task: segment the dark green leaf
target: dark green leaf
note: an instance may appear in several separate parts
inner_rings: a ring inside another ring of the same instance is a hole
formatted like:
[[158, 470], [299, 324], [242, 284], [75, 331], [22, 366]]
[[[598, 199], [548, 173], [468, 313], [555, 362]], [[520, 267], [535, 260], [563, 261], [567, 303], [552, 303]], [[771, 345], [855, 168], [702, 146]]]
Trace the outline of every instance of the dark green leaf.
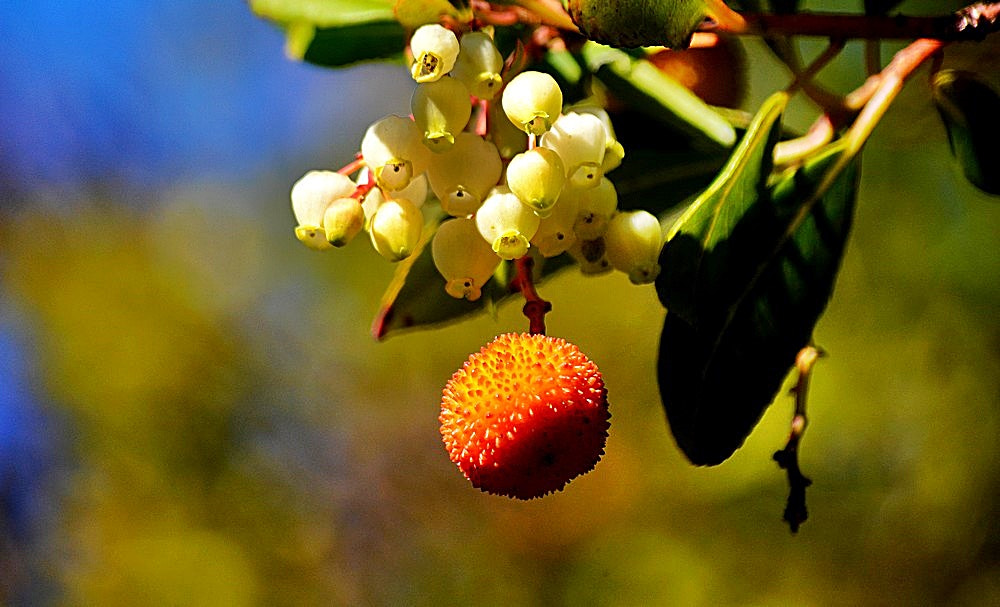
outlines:
[[661, 301], [672, 314], [684, 318], [689, 324], [698, 324], [701, 317], [718, 316], [742, 289], [746, 279], [756, 271], [756, 264], [746, 256], [744, 250], [768, 235], [733, 231], [745, 217], [767, 211], [767, 181], [773, 166], [773, 150], [781, 131], [780, 118], [788, 100], [788, 94], [778, 93], [767, 100], [753, 120], [744, 136], [715, 180], [690, 206], [671, 229], [661, 254], [661, 273], [656, 283], [657, 291]]
[[970, 182], [985, 192], [1000, 196], [1000, 122], [997, 118], [1000, 113], [1000, 95], [972, 73], [953, 70], [943, 70], [935, 76], [933, 83], [934, 99], [947, 130], [952, 152], [966, 177]]
[[737, 136], [732, 126], [720, 115], [684, 86], [645, 60], [636, 60], [624, 52], [589, 42], [583, 46], [583, 55], [589, 67], [614, 96], [634, 110], [690, 138], [695, 142], [716, 149], [730, 149], [735, 142]]
[[[798, 351], [810, 341], [812, 331], [831, 294], [851, 222], [857, 187], [857, 160], [844, 156], [845, 145], [839, 142], [775, 184], [749, 208], [740, 209], [739, 195], [735, 195], [732, 212], [724, 208], [716, 217], [726, 225], [725, 236], [712, 239], [712, 246], [684, 230], [674, 235], [662, 266], [678, 259], [701, 259], [697, 269], [685, 273], [689, 285], [673, 276], [673, 288], [697, 290], [694, 285], [714, 281], [726, 285], [715, 291], [727, 299], [709, 302], [699, 299], [686, 317], [669, 309], [661, 336], [658, 376], [662, 401], [674, 437], [685, 455], [696, 465], [718, 465], [740, 447], [778, 391]], [[716, 262], [717, 255], [728, 263]]]
[[339, 67], [363, 61], [396, 58], [401, 58], [406, 39], [404, 29], [397, 21], [378, 21], [332, 28], [313, 29], [309, 26], [300, 26], [288, 29], [290, 54], [314, 64], [331, 67]]

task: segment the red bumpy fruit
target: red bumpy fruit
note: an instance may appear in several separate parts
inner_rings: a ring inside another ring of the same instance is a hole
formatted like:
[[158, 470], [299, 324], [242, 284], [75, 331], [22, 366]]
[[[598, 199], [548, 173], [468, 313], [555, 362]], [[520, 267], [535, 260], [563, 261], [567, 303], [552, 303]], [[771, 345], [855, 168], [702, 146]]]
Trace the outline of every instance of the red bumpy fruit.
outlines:
[[440, 413], [441, 433], [449, 455], [475, 487], [487, 492], [522, 499], [532, 499], [560, 489], [570, 480], [591, 470], [603, 455], [610, 418], [603, 379], [597, 367], [576, 346], [561, 339], [542, 335], [503, 334], [471, 356], [461, 369], [455, 372], [444, 388]]

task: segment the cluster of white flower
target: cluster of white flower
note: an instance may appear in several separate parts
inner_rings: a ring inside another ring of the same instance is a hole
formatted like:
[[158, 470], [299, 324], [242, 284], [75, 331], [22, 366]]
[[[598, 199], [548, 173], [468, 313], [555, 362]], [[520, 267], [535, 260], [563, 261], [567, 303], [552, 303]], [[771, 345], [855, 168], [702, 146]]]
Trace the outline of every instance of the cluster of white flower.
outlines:
[[[361, 143], [362, 165], [356, 182], [346, 175], [330, 171], [310, 171], [294, 185], [290, 197], [297, 222], [296, 235], [307, 246], [320, 250], [343, 246], [365, 229], [377, 251], [389, 261], [400, 261], [415, 252], [425, 222], [420, 208], [432, 193], [450, 218], [439, 225], [431, 245], [434, 263], [445, 280], [448, 294], [475, 301], [501, 261], [521, 258], [533, 247], [545, 258], [568, 252], [578, 261], [583, 272], [593, 274], [615, 269], [625, 272], [635, 284], [652, 282], [659, 272], [658, 257], [663, 238], [658, 220], [646, 211], [618, 212], [616, 188], [604, 175], [621, 164], [625, 151], [616, 139], [609, 116], [601, 107], [584, 105], [564, 109], [562, 92], [551, 75], [525, 70], [503, 84], [504, 59], [486, 32], [468, 32], [460, 38], [439, 24], [419, 27], [409, 42], [414, 60], [410, 71], [417, 84], [411, 99], [411, 117], [387, 116], [370, 125]], [[494, 99], [503, 90], [499, 104]]]

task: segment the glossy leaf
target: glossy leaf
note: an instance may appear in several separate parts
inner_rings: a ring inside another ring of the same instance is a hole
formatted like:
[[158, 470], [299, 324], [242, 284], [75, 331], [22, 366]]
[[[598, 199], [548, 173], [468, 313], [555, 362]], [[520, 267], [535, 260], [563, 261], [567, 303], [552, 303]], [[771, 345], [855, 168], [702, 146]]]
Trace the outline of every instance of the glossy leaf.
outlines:
[[615, 97], [640, 113], [685, 135], [695, 141], [711, 147], [729, 149], [736, 142], [736, 134], [731, 124], [684, 86], [643, 59], [635, 59], [622, 51], [589, 42], [583, 46], [583, 55], [590, 69]]
[[[814, 327], [831, 294], [850, 227], [857, 190], [857, 161], [843, 157], [845, 146], [839, 142], [769, 188], [734, 189], [714, 214], [715, 226], [707, 239], [703, 230], [678, 229], [660, 257], [665, 273], [657, 287], [666, 302], [677, 301], [678, 310], [668, 309], [661, 338], [658, 371], [661, 398], [674, 437], [685, 455], [696, 465], [720, 464], [741, 446], [775, 396], [798, 351], [810, 341]], [[691, 271], [668, 270], [669, 265], [695, 262]], [[704, 218], [701, 210], [683, 223], [693, 225]], [[757, 172], [757, 186], [764, 184], [767, 174]], [[765, 139], [757, 145], [767, 151], [773, 146]], [[707, 301], [705, 295], [719, 298]], [[752, 204], [744, 204], [747, 195]]]
[[[767, 100], [753, 120], [743, 138], [715, 180], [688, 208], [669, 231], [661, 256], [661, 274], [656, 284], [661, 303], [673, 314], [697, 325], [701, 317], [719, 314], [718, 307], [725, 308], [733, 298], [733, 291], [739, 292], [741, 285], [756, 269], [756, 264], [745, 256], [744, 249], [766, 235], [733, 231], [744, 216], [766, 211], [767, 181], [773, 166], [773, 150], [781, 131], [780, 118], [788, 100], [788, 94], [778, 93]], [[735, 239], [748, 239], [747, 243]]]
[[344, 26], [318, 29], [308, 24], [298, 24], [288, 28], [287, 33], [288, 40], [287, 45], [289, 55], [313, 64], [330, 67], [340, 67], [364, 61], [401, 58], [403, 49], [406, 43], [405, 31], [397, 21], [375, 21], [366, 23]]
[[947, 130], [952, 152], [967, 179], [974, 185], [985, 192], [1000, 196], [1000, 122], [996, 119], [1000, 112], [1000, 95], [972, 73], [953, 70], [943, 70], [935, 76], [933, 83], [934, 100]]

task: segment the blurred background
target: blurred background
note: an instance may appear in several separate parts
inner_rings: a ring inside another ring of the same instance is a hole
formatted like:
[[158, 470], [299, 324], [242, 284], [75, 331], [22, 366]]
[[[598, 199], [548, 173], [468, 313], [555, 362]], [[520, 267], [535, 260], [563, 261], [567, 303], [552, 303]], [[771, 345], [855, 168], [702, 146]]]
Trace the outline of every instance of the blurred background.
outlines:
[[[440, 389], [462, 360], [498, 333], [527, 327], [516, 304], [467, 322], [373, 342], [368, 327], [393, 270], [364, 242], [320, 255], [295, 241], [287, 190], [306, 170], [346, 165], [370, 122], [390, 112], [406, 113], [412, 84], [400, 66], [372, 65], [331, 72], [287, 60], [281, 33], [237, 2], [103, 3], [39, 0], [0, 4], [0, 555], [0, 605], [665, 605], [1000, 604], [1000, 284], [1000, 204], [965, 183], [951, 162], [945, 134], [919, 74], [876, 131], [867, 149], [856, 225], [833, 299], [815, 334], [828, 354], [814, 375], [800, 464], [815, 483], [809, 491], [810, 519], [795, 537], [780, 520], [788, 486], [770, 456], [785, 442], [793, 401], [782, 392], [744, 448], [716, 469], [693, 468], [681, 457], [665, 424], [654, 376], [662, 312], [652, 288], [633, 287], [621, 274], [587, 279], [570, 270], [541, 285], [553, 305], [548, 332], [574, 341], [603, 369], [614, 418], [604, 461], [558, 494], [525, 503], [473, 490], [446, 456], [436, 428]], [[788, 77], [758, 40], [745, 40], [752, 73], [745, 108], [750, 109]], [[995, 41], [949, 47], [945, 64], [999, 74]], [[864, 79], [862, 46], [853, 43], [822, 79], [833, 88], [849, 91]], [[807, 128], [816, 111], [803, 102], [789, 116], [793, 127]]]

